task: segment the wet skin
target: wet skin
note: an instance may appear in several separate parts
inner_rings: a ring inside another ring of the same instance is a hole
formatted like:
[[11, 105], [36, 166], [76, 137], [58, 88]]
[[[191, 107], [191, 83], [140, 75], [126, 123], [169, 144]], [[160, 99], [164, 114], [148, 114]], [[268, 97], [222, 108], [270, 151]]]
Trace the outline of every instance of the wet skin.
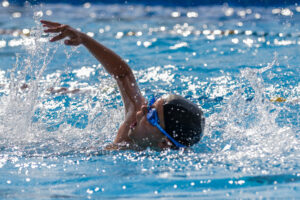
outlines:
[[[136, 111], [136, 121], [131, 124], [130, 129], [128, 133], [129, 138], [136, 144], [140, 147], [145, 148], [149, 147], [155, 149], [162, 149], [166, 148], [171, 144], [165, 136], [161, 133], [159, 129], [150, 124], [147, 118], [148, 109], [146, 104], [145, 103], [137, 113]], [[152, 106], [153, 109], [154, 107], [157, 111], [160, 122], [160, 125], [164, 128], [165, 128], [164, 121], [163, 109], [164, 99], [160, 97]]]

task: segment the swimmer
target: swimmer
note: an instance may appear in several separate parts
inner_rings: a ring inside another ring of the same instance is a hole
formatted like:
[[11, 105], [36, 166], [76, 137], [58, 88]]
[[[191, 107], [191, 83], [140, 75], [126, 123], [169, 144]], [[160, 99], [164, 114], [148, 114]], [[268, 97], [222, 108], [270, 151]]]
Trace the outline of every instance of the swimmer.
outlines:
[[59, 23], [41, 20], [41, 22], [45, 28], [44, 32], [49, 33], [57, 33], [57, 35], [50, 39], [50, 43], [67, 38], [64, 42], [65, 45], [70, 45], [75, 46], [82, 45], [86, 47], [90, 52], [102, 65], [105, 69], [116, 81], [125, 107], [125, 117], [124, 121], [120, 126], [115, 138], [113, 144], [107, 146], [106, 150], [119, 150], [124, 149], [143, 150], [149, 148], [156, 150], [177, 149], [189, 147], [199, 142], [203, 134], [205, 121], [202, 110], [197, 105], [186, 99], [178, 95], [171, 94], [157, 99], [154, 98], [147, 100], [141, 93], [131, 69], [125, 61], [114, 52], [87, 35], [74, 29], [68, 25], [64, 25]]

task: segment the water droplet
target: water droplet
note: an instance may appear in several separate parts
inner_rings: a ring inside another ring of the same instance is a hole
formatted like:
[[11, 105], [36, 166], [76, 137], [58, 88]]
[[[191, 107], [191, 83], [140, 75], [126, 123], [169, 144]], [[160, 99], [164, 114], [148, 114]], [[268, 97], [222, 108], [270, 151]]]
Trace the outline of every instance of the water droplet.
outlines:
[[146, 42], [143, 42], [144, 47], [147, 47], [145, 48], [149, 47], [152, 43], [148, 41], [144, 41]]
[[14, 12], [12, 15], [13, 18], [19, 18], [23, 15], [19, 12]]
[[36, 17], [40, 17], [39, 18], [43, 17], [43, 12], [42, 11], [38, 11], [34, 13], [35, 18]]
[[124, 35], [124, 33], [122, 32], [118, 32], [115, 37], [117, 39], [121, 39]]
[[93, 194], [93, 190], [88, 189], [85, 191], [89, 194]]
[[261, 17], [262, 16], [258, 13], [256, 13], [254, 17], [257, 19], [260, 19]]
[[173, 12], [172, 11], [171, 16], [175, 18], [177, 17], [180, 17], [181, 13], [180, 15], [180, 12]]
[[6, 46], [6, 41], [4, 40], [0, 40], [0, 48], [2, 48]]
[[94, 37], [95, 34], [93, 32], [89, 32], [86, 34], [90, 37]]
[[287, 9], [282, 9], [281, 11], [281, 15], [286, 16], [292, 16], [293, 14], [293, 13], [290, 9], [286, 8]]
[[226, 9], [224, 14], [227, 16], [229, 16], [233, 15], [234, 11], [234, 9], [232, 8], [228, 8]]
[[46, 15], [50, 16], [54, 13], [50, 10], [47, 10], [46, 13]]
[[194, 18], [198, 17], [198, 13], [196, 12], [188, 12], [187, 15], [188, 18]]
[[4, 7], [8, 7], [9, 6], [9, 2], [5, 0], [2, 2], [2, 6]]
[[91, 7], [91, 3], [87, 2], [88, 3], [84, 3], [83, 6], [85, 8], [90, 8]]
[[278, 14], [282, 11], [278, 8], [272, 10], [272, 14]]

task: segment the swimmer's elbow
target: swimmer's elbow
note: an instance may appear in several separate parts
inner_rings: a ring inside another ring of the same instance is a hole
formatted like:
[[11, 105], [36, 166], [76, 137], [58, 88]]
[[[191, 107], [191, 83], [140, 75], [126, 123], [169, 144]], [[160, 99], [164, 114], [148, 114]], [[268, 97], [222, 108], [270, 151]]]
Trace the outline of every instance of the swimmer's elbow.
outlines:
[[128, 67], [124, 68], [122, 70], [118, 71], [112, 75], [116, 80], [120, 80], [125, 79], [129, 77], [133, 77], [133, 73], [131, 69]]

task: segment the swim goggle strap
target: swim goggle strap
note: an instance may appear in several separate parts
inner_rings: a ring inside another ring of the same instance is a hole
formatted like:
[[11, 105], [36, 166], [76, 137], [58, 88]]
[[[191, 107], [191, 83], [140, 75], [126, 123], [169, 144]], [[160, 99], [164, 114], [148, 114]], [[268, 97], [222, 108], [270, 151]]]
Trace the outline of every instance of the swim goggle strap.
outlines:
[[159, 125], [159, 121], [158, 114], [155, 108], [151, 108], [151, 107], [154, 103], [157, 100], [153, 96], [149, 102], [148, 107], [147, 119], [151, 125], [155, 126], [157, 128], [177, 147], [179, 148], [186, 147], [186, 146], [181, 144], [178, 142], [171, 136]]

